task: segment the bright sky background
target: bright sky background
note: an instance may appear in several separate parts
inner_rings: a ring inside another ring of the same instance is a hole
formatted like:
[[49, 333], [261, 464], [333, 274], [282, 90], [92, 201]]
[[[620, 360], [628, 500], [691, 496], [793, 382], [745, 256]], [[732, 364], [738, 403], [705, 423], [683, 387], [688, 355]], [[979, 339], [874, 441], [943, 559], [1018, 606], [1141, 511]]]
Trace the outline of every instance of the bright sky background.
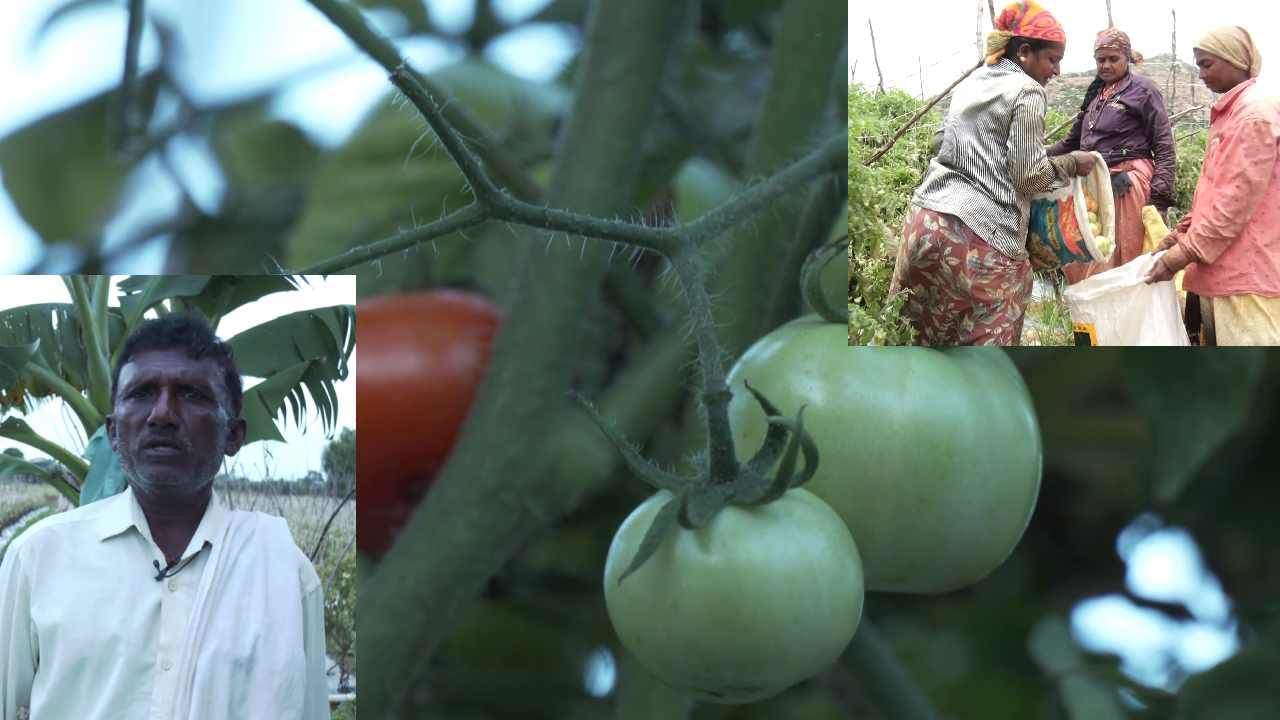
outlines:
[[[149, 0], [148, 10], [176, 21], [183, 54], [176, 68], [182, 83], [196, 103], [226, 102], [277, 86], [285, 79], [299, 77], [274, 96], [274, 113], [302, 127], [315, 140], [330, 147], [346, 137], [370, 108], [392, 90], [383, 70], [363, 55], [305, 0]], [[127, 14], [124, 3], [100, 3], [68, 15], [37, 43], [36, 31], [52, 11], [69, 0], [0, 0], [0, 86], [5, 92], [0, 107], [0, 138], [44, 115], [120, 83]], [[557, 25], [533, 25], [497, 38], [485, 51], [488, 58], [507, 71], [530, 80], [548, 81], [560, 72], [574, 51], [575, 37]], [[138, 169], [126, 204], [128, 221], [105, 228], [107, 247], [133, 224], [173, 212], [178, 195], [169, 178], [152, 166]], [[38, 259], [38, 239], [15, 210], [6, 192], [0, 187], [0, 273], [23, 272]], [[208, 170], [206, 149], [188, 145], [179, 149], [179, 161], [195, 199], [215, 206], [220, 192], [216, 178]], [[400, 42], [400, 50], [419, 70], [428, 71], [461, 58], [461, 50], [433, 40]], [[426, 0], [431, 16], [446, 29], [462, 30], [470, 23], [473, 0]], [[132, 255], [118, 272], [159, 272], [164, 247], [160, 241]], [[504, 20], [520, 20], [543, 8], [550, 0], [495, 0], [495, 12]], [[142, 70], [155, 66], [159, 45], [153, 30], [145, 33], [141, 56]], [[400, 32], [399, 15], [379, 11], [370, 17], [386, 33]]]
[[[877, 50], [886, 87], [896, 87], [920, 96], [922, 68], [925, 97], [937, 95], [977, 61], [977, 8], [982, 10], [981, 28], [984, 35], [992, 29], [986, 0], [926, 0], [914, 3], [874, 3], [849, 1], [849, 25], [850, 69], [857, 62], [855, 81], [875, 88], [877, 77], [868, 28], [868, 17], [874, 27]], [[1180, 60], [1193, 63], [1192, 46], [1205, 32], [1222, 25], [1241, 25], [1250, 32], [1263, 58], [1263, 78], [1280, 74], [1280, 4], [1249, 0], [1111, 0], [1115, 26], [1129, 34], [1136, 50], [1150, 58], [1171, 51], [1172, 10], [1177, 12], [1177, 54]], [[1047, 0], [1041, 3], [1064, 25], [1068, 40], [1061, 68], [1064, 73], [1093, 69], [1092, 48], [1095, 34], [1107, 26], [1106, 0]], [[1008, 3], [995, 2], [997, 14]]]
[[[261, 441], [247, 446], [234, 458], [226, 460], [223, 468], [233, 474], [253, 479], [298, 479], [311, 470], [323, 472], [321, 462], [323, 450], [330, 440], [325, 435], [321, 421], [308, 394], [306, 423], [300, 432], [291, 414], [287, 424], [276, 423], [286, 442]], [[218, 336], [226, 340], [245, 330], [276, 317], [301, 310], [343, 304], [356, 304], [356, 287], [354, 275], [336, 275], [327, 277], [308, 277], [301, 290], [272, 294], [240, 308], [224, 317], [218, 328]], [[0, 310], [44, 302], [69, 302], [69, 296], [60, 276], [11, 276], [0, 278]], [[87, 440], [74, 414], [61, 399], [46, 401], [25, 419], [38, 433], [80, 453]], [[355, 377], [357, 352], [352, 351], [348, 379], [335, 384], [339, 406], [335, 437], [343, 427], [355, 428]], [[45, 457], [43, 453], [23, 444], [0, 437], [0, 449], [18, 446], [29, 460]], [[119, 306], [114, 281], [109, 305]], [[262, 379], [245, 378], [245, 390], [256, 384]]]

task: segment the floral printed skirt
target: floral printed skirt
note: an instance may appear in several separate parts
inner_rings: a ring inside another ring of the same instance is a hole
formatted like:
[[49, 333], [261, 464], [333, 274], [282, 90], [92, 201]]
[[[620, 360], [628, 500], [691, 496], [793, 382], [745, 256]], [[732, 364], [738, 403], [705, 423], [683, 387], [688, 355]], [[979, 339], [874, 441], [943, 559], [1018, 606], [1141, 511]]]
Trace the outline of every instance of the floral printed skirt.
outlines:
[[899, 248], [890, 292], [911, 291], [902, 311], [916, 331], [915, 343], [920, 345], [1019, 345], [1025, 312], [1031, 295], [1032, 273], [1030, 260], [1009, 258], [982, 239], [956, 216], [916, 207], [905, 223], [903, 240]]

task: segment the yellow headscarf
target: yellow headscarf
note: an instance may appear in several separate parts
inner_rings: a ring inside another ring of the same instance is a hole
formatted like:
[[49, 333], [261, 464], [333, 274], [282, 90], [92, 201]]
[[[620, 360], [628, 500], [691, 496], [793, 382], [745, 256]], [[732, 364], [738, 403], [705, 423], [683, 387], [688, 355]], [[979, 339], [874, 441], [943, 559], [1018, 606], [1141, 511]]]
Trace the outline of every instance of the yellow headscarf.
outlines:
[[1247, 30], [1238, 26], [1225, 26], [1205, 34], [1193, 47], [1202, 50], [1221, 58], [1230, 64], [1248, 73], [1251, 78], [1256, 78], [1260, 72], [1262, 61], [1260, 54]]

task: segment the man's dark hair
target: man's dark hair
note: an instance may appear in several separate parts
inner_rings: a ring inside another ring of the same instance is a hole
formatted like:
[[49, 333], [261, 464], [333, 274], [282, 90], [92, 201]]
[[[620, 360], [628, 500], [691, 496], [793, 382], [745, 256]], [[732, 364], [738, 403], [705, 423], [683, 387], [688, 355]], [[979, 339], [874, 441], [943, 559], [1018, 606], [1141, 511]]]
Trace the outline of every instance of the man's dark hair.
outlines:
[[243, 388], [239, 372], [229, 347], [217, 337], [207, 322], [200, 315], [178, 312], [145, 321], [136, 326], [123, 343], [115, 366], [112, 371], [110, 400], [114, 407], [121, 368], [128, 363], [134, 355], [148, 351], [182, 349], [193, 361], [211, 357], [223, 370], [224, 383], [231, 406], [233, 417], [239, 417], [242, 409]]

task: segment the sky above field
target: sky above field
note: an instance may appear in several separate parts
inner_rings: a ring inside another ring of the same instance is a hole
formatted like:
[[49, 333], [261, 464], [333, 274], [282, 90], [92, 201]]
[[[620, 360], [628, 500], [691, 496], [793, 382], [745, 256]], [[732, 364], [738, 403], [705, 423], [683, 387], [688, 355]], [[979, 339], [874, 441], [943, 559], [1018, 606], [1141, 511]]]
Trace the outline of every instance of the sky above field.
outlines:
[[[332, 146], [348, 136], [368, 110], [391, 89], [383, 70], [365, 57], [305, 0], [220, 0], [211, 3], [186, 0], [150, 0], [148, 10], [172, 21], [183, 49], [174, 66], [181, 82], [196, 104], [232, 101], [278, 85], [285, 79], [300, 77], [273, 97], [275, 115], [298, 125], [321, 145]], [[42, 116], [120, 83], [127, 15], [124, 3], [94, 3], [55, 22], [43, 36], [36, 32], [53, 11], [70, 0], [25, 0], [0, 2], [0, 85], [5, 93], [0, 106], [0, 138]], [[514, 75], [537, 81], [548, 81], [561, 71], [574, 49], [575, 37], [557, 25], [535, 24], [497, 38], [486, 50], [486, 58]], [[16, 211], [6, 192], [0, 187], [0, 273], [22, 272], [39, 259], [39, 239]], [[176, 187], [154, 167], [139, 167], [129, 202], [135, 218], [176, 204]], [[207, 149], [180, 142], [171, 150], [186, 173], [194, 196], [218, 194], [218, 183], [208, 170]], [[429, 71], [460, 58], [462, 50], [434, 40], [412, 40], [399, 43], [400, 50], [418, 70]], [[445, 30], [462, 30], [470, 24], [474, 0], [426, 0], [432, 18]], [[546, 5], [550, 0], [495, 0], [494, 9], [501, 19], [512, 21], [528, 17]], [[165, 246], [159, 241], [128, 257], [127, 272], [159, 271]], [[156, 64], [160, 47], [154, 31], [144, 33], [140, 62], [143, 72]], [[400, 23], [395, 13], [379, 12], [369, 16], [384, 32], [399, 33]], [[105, 245], [127, 235], [128, 222], [105, 227]]]
[[[983, 35], [992, 28], [986, 0], [929, 0], [913, 3], [874, 3], [849, 1], [850, 73], [856, 63], [855, 81], [875, 88], [878, 81], [868, 26], [868, 18], [874, 28], [877, 51], [886, 86], [899, 88], [917, 96], [938, 94], [976, 62], [979, 53], [976, 39], [979, 6]], [[1206, 32], [1221, 25], [1240, 25], [1249, 30], [1263, 57], [1263, 79], [1271, 83], [1270, 76], [1280, 77], [1280, 4], [1251, 0], [1111, 0], [1112, 12], [1116, 26], [1130, 35], [1135, 49], [1149, 57], [1171, 52], [1172, 10], [1177, 16], [1177, 58], [1192, 64], [1192, 46]], [[1042, 3], [1064, 26], [1068, 37], [1066, 53], [1061, 66], [1063, 73], [1093, 70], [1092, 48], [1095, 34], [1107, 25], [1106, 0], [1051, 0]], [[1007, 3], [995, 2], [997, 14]]]
[[[308, 396], [308, 418], [300, 431], [291, 416], [287, 424], [277, 423], [286, 442], [258, 442], [245, 447], [236, 457], [225, 461], [224, 469], [235, 475], [252, 479], [274, 478], [285, 479], [301, 478], [310, 470], [322, 472], [321, 457], [328, 442], [313, 404]], [[354, 304], [356, 299], [354, 276], [335, 275], [324, 278], [311, 276], [301, 290], [268, 295], [227, 315], [219, 325], [218, 334], [224, 340], [273, 318], [300, 310], [343, 304]], [[0, 310], [36, 303], [70, 301], [65, 287], [59, 276], [15, 276], [0, 278]], [[54, 399], [44, 403], [24, 419], [40, 434], [78, 452], [83, 450], [86, 440], [78, 421], [63, 401]], [[349, 379], [335, 383], [339, 406], [336, 435], [342, 427], [355, 428], [355, 373], [357, 352], [352, 352]], [[28, 459], [44, 457], [43, 453], [23, 444], [0, 437], [0, 448], [19, 447]], [[245, 378], [246, 390], [262, 380], [255, 378]], [[118, 306], [113, 282], [110, 305]]]

